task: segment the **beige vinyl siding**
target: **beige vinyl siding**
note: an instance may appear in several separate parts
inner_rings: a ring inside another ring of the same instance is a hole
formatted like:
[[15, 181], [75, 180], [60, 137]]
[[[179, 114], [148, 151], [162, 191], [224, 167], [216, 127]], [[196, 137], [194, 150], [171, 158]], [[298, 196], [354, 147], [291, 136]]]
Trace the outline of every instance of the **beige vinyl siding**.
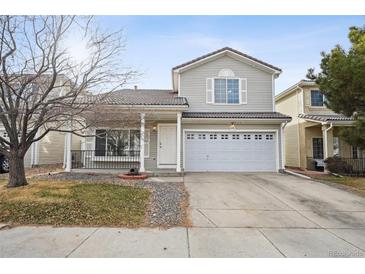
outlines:
[[285, 134], [285, 156], [286, 154], [285, 161], [286, 161], [285, 165], [291, 167], [300, 167], [299, 144], [299, 129], [298, 124], [299, 104], [300, 100], [298, 100], [298, 96], [301, 96], [301, 93], [294, 92], [284, 97], [277, 102], [276, 103], [276, 111], [291, 116], [292, 120], [286, 126], [284, 130]]
[[[64, 157], [65, 133], [57, 132], [49, 132], [45, 137], [40, 140], [39, 147], [39, 165], [54, 164], [59, 164], [63, 163]], [[81, 150], [81, 139], [78, 135], [73, 135], [72, 140], [72, 150]]]
[[332, 110], [327, 108], [326, 106], [320, 107], [312, 107], [311, 104], [311, 90], [318, 90], [318, 87], [314, 86], [312, 87], [305, 87], [303, 88], [304, 92], [304, 112], [307, 114], [335, 114]]
[[[186, 97], [189, 103], [189, 111], [233, 111], [252, 111], [256, 112], [273, 110], [272, 86], [272, 74], [263, 71], [250, 65], [246, 64], [231, 57], [224, 56], [185, 71], [180, 74], [180, 95]], [[236, 78], [247, 78], [247, 104], [231, 105], [226, 105], [206, 104], [206, 79], [217, 77], [219, 72], [222, 69], [231, 69], [234, 73]]]
[[29, 148], [25, 155], [24, 160], [24, 166], [28, 168], [29, 167], [31, 167], [31, 148]]
[[[213, 124], [191, 123], [184, 123], [182, 124], [181, 151], [181, 164], [182, 170], [184, 166], [183, 164], [184, 142], [185, 138], [184, 134], [184, 130], [190, 129], [209, 130], [228, 130], [230, 125], [230, 121], [218, 123], [217, 121], [214, 121]], [[278, 155], [279, 153], [279, 161], [278, 165], [280, 169], [281, 158], [282, 160], [280, 145], [281, 140], [280, 131], [280, 125], [270, 124], [236, 124], [236, 130], [253, 130], [251, 131], [260, 130], [277, 130], [278, 132], [278, 137], [277, 135], [279, 147]]]

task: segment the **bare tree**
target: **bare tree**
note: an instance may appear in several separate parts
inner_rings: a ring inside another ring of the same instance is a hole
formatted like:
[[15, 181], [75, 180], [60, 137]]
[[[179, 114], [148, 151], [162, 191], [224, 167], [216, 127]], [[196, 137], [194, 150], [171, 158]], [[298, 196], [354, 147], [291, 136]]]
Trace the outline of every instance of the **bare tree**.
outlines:
[[[109, 32], [100, 30], [91, 17], [61, 16], [0, 16], [0, 121], [7, 132], [8, 138], [0, 136], [0, 152], [9, 159], [10, 169], [8, 187], [22, 186], [27, 184], [24, 167], [24, 157], [27, 151], [33, 143], [40, 140], [51, 131], [71, 132], [78, 134], [89, 126], [81, 113], [92, 112], [98, 100], [89, 100], [89, 94], [101, 93], [106, 94], [124, 85], [136, 72], [122, 66], [121, 53], [124, 49], [124, 42], [122, 32]], [[65, 42], [69, 36], [77, 33], [85, 43], [85, 51], [89, 54], [82, 60], [77, 60], [71, 55]], [[72, 129], [69, 127], [72, 119]]]

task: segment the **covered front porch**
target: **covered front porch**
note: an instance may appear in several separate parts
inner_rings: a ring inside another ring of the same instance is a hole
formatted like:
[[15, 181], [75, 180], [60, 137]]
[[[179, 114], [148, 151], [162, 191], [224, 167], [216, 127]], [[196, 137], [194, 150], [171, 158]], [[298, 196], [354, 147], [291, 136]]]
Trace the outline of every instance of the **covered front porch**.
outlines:
[[302, 128], [304, 131], [304, 141], [303, 139], [305, 150], [303, 154], [305, 157], [302, 162], [306, 170], [324, 171], [326, 167], [324, 160], [330, 157], [336, 156], [349, 165], [351, 165], [354, 174], [365, 174], [365, 156], [363, 151], [356, 147], [353, 147], [340, 137], [340, 130], [344, 127], [352, 126], [352, 119], [340, 116], [337, 119], [333, 118], [332, 120], [326, 115], [319, 115], [309, 118], [307, 116]]
[[93, 119], [92, 127], [85, 131], [85, 136], [82, 141], [81, 150], [72, 150], [68, 144], [72, 143], [72, 134], [67, 133], [66, 152], [66, 171], [89, 172], [124, 172], [134, 168], [138, 168], [140, 172], [144, 172], [156, 175], [166, 176], [181, 173], [181, 119], [183, 108], [179, 109], [169, 109], [165, 107], [165, 110], [145, 107], [136, 109], [122, 109], [124, 108], [105, 109], [95, 117], [88, 117], [88, 119]]

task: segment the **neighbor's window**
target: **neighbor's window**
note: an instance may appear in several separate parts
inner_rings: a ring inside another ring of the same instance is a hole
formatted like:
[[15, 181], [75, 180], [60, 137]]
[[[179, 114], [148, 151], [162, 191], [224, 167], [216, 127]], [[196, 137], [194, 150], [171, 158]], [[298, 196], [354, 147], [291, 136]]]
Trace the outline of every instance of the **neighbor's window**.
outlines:
[[96, 131], [95, 148], [95, 156], [117, 156], [138, 155], [140, 140], [140, 131], [131, 129], [121, 130], [110, 130], [100, 129]]
[[214, 102], [216, 103], [229, 104], [239, 104], [239, 79], [235, 79], [219, 78], [218, 79], [214, 79]]
[[323, 139], [321, 138], [313, 138], [313, 156], [314, 159], [323, 159], [324, 155], [323, 150]]
[[324, 106], [324, 97], [322, 93], [318, 90], [311, 90], [311, 106], [320, 106], [320, 107]]
[[340, 144], [339, 137], [333, 137], [333, 155], [336, 156], [340, 156]]
[[358, 159], [362, 157], [362, 150], [361, 150], [357, 147], [352, 147], [352, 158], [354, 159]]

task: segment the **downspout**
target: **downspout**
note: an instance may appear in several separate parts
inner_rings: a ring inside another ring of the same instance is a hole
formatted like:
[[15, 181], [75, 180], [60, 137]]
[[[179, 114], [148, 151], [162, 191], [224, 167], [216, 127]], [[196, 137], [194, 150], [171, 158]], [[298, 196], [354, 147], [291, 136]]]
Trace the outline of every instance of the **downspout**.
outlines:
[[288, 121], [285, 121], [285, 123], [282, 123], [281, 126], [281, 133], [280, 131], [281, 137], [281, 167], [281, 171], [284, 171], [285, 169], [285, 137], [284, 130], [286, 126], [288, 123]]
[[[333, 123], [330, 123], [330, 126], [324, 130], [324, 146], [325, 150], [323, 151], [325, 152], [324, 155], [325, 153], [324, 157], [325, 155], [324, 159], [325, 157], [324, 161], [327, 157], [328, 159], [328, 149], [327, 138], [328, 134], [327, 134], [329, 130], [331, 130], [333, 127]], [[323, 126], [328, 124], [326, 123], [322, 123]]]
[[[300, 118], [298, 118], [297, 129], [298, 139], [299, 137], [298, 144], [298, 162], [300, 169], [301, 167], [301, 143], [300, 136], [301, 138], [300, 132], [301, 134], [300, 125]], [[297, 111], [301, 114], [304, 114], [304, 92], [303, 88], [298, 85], [297, 86], [298, 90], [299, 88], [299, 93], [301, 93], [301, 100], [298, 100], [296, 101], [301, 103], [299, 107], [299, 111]], [[297, 98], [298, 96], [298, 91], [297, 93]]]

